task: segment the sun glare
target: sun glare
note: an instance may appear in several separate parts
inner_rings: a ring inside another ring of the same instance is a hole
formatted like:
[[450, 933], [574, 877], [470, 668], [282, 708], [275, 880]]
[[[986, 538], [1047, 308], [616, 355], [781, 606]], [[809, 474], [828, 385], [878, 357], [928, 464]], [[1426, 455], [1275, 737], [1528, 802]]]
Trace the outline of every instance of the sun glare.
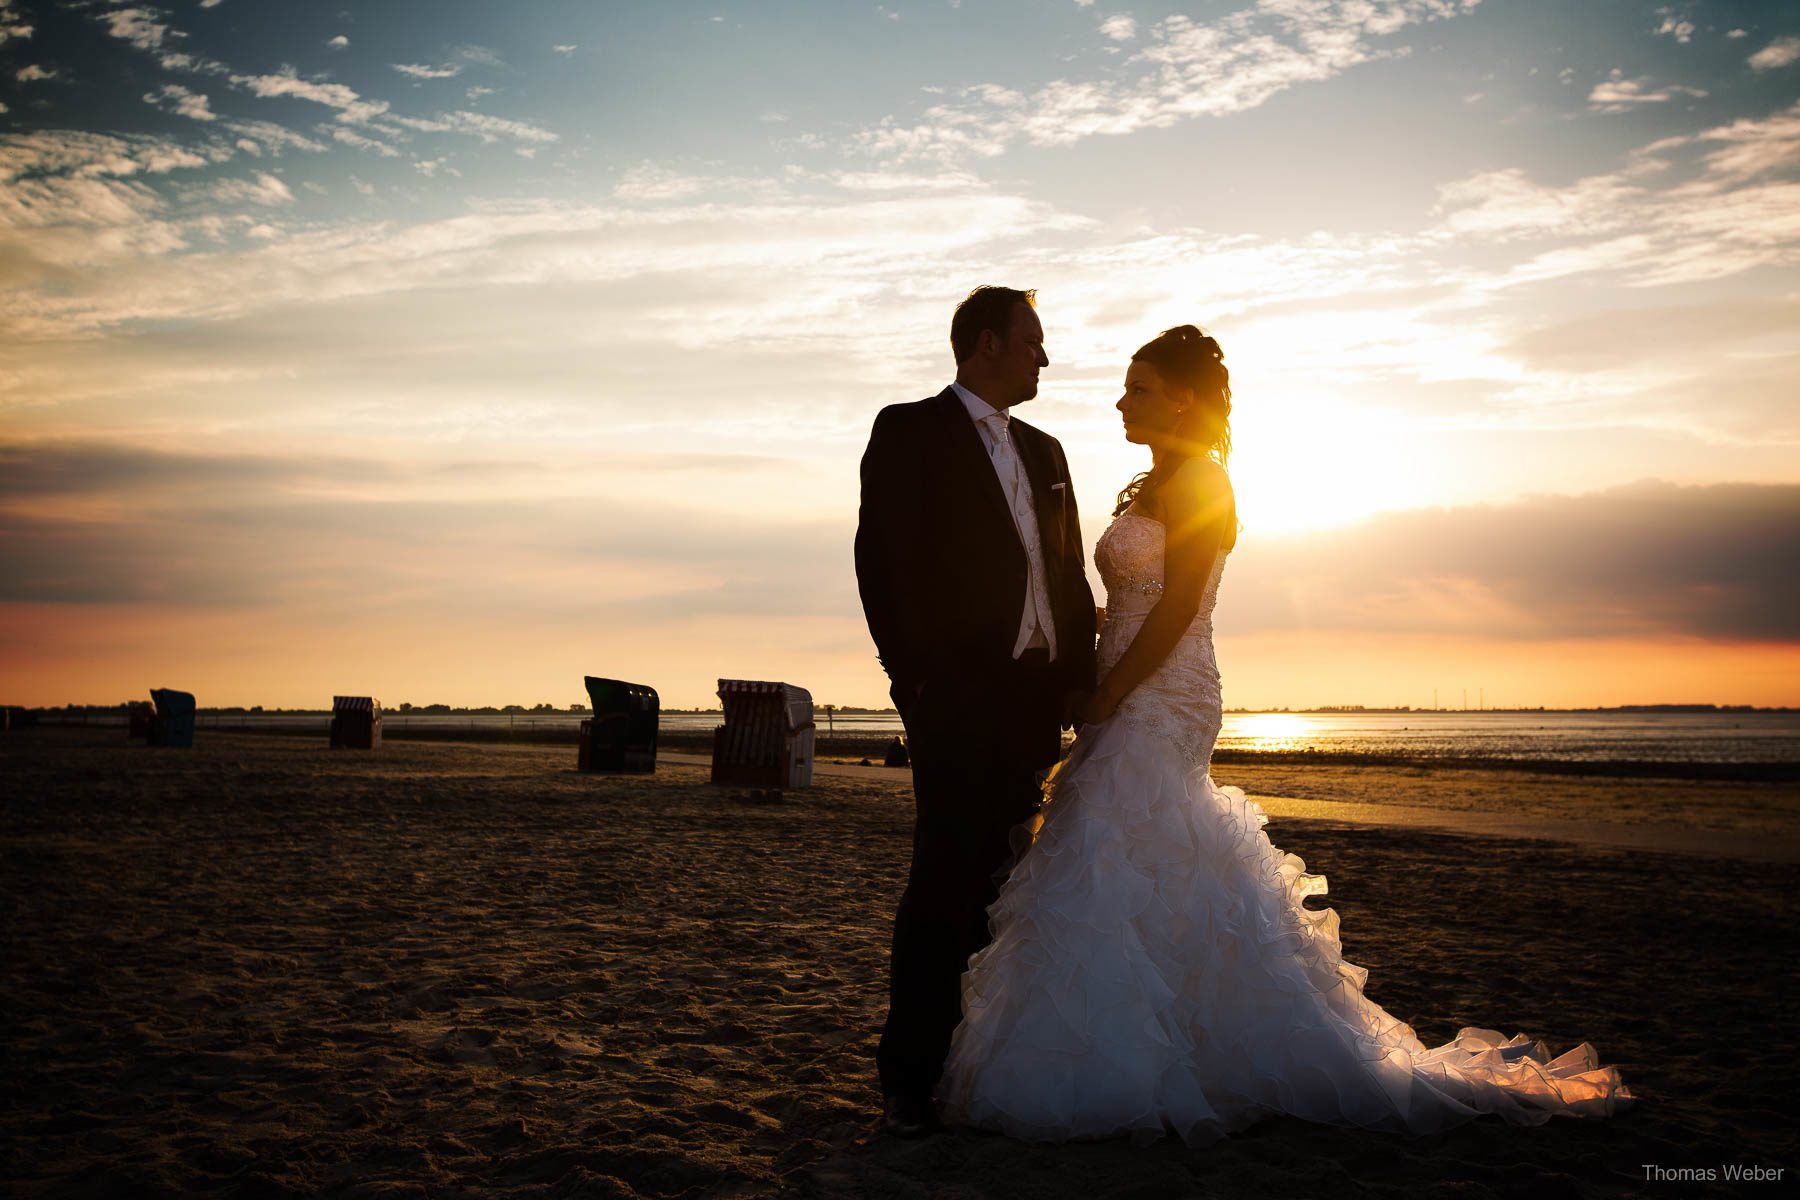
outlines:
[[1377, 512], [1430, 502], [1434, 469], [1420, 462], [1408, 431], [1393, 429], [1391, 415], [1309, 400], [1273, 396], [1234, 414], [1231, 474], [1238, 499], [1239, 516], [1246, 530], [1277, 534], [1348, 524]]
[[1221, 742], [1230, 742], [1233, 748], [1263, 751], [1271, 751], [1298, 748], [1306, 743], [1311, 724], [1307, 718], [1300, 715], [1280, 713], [1254, 713], [1226, 716], [1220, 738]]

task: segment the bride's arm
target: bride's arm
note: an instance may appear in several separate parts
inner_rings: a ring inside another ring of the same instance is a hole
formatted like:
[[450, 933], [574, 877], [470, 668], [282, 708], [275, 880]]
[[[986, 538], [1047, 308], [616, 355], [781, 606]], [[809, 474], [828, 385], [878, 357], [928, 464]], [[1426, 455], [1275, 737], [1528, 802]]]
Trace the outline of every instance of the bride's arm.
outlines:
[[1085, 723], [1098, 723], [1111, 715], [1126, 696], [1162, 664], [1189, 628], [1199, 608], [1215, 554], [1223, 538], [1234, 509], [1229, 480], [1222, 468], [1209, 460], [1190, 459], [1160, 491], [1165, 533], [1164, 587], [1162, 595], [1147, 616], [1127, 650], [1101, 682], [1080, 716]]

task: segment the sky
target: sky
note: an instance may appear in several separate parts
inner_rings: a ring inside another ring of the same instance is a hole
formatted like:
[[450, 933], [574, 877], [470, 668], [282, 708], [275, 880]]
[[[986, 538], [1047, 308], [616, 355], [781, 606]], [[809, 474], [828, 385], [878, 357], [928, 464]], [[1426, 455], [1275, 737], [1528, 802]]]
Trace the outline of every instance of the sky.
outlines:
[[1035, 288], [1051, 364], [1021, 417], [1063, 441], [1089, 552], [1146, 452], [1124, 442], [1114, 404], [1130, 353], [1166, 326], [1193, 321], [1218, 337], [1233, 377], [1233, 480], [1243, 525], [1215, 617], [1227, 706], [1413, 705], [1479, 694], [1489, 704], [1800, 703], [1800, 5], [1538, 0], [1104, 0], [691, 3], [40, 3], [0, 0], [0, 702], [111, 703], [173, 685], [215, 705], [323, 706], [335, 692], [424, 704], [574, 703], [586, 673], [651, 683], [669, 708], [710, 704], [718, 677], [785, 679], [839, 705], [885, 705], [887, 691], [860, 613], [851, 558], [861, 450], [879, 408], [935, 394], [951, 380], [950, 311], [978, 283]]

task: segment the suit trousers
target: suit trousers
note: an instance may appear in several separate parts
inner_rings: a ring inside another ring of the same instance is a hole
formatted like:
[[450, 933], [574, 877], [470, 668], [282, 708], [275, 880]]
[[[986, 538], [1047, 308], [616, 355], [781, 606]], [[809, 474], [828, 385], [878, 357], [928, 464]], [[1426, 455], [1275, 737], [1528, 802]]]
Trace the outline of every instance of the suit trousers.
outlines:
[[908, 732], [916, 806], [911, 867], [895, 920], [890, 965], [890, 1007], [876, 1056], [883, 1094], [928, 1098], [938, 1082], [953, 1033], [961, 1018], [961, 978], [970, 957], [990, 941], [986, 914], [1026, 834], [1018, 828], [1035, 816], [1042, 799], [1040, 779], [1059, 756], [1062, 682], [1043, 649], [1035, 649], [966, 680], [928, 680], [917, 698], [895, 696]]

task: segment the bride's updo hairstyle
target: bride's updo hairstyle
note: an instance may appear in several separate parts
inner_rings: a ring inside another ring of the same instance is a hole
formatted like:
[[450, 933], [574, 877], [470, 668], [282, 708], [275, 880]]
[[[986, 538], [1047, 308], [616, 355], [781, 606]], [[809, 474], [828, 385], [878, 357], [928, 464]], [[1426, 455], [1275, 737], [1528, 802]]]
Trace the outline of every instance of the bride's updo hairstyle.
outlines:
[[1164, 331], [1134, 354], [1131, 361], [1148, 363], [1170, 385], [1192, 389], [1194, 400], [1172, 433], [1179, 447], [1166, 455], [1150, 470], [1135, 477], [1120, 494], [1113, 515], [1118, 516], [1142, 494], [1153, 490], [1175, 473], [1188, 458], [1202, 455], [1226, 467], [1231, 445], [1229, 421], [1231, 406], [1229, 376], [1218, 341], [1193, 325], [1182, 325]]

